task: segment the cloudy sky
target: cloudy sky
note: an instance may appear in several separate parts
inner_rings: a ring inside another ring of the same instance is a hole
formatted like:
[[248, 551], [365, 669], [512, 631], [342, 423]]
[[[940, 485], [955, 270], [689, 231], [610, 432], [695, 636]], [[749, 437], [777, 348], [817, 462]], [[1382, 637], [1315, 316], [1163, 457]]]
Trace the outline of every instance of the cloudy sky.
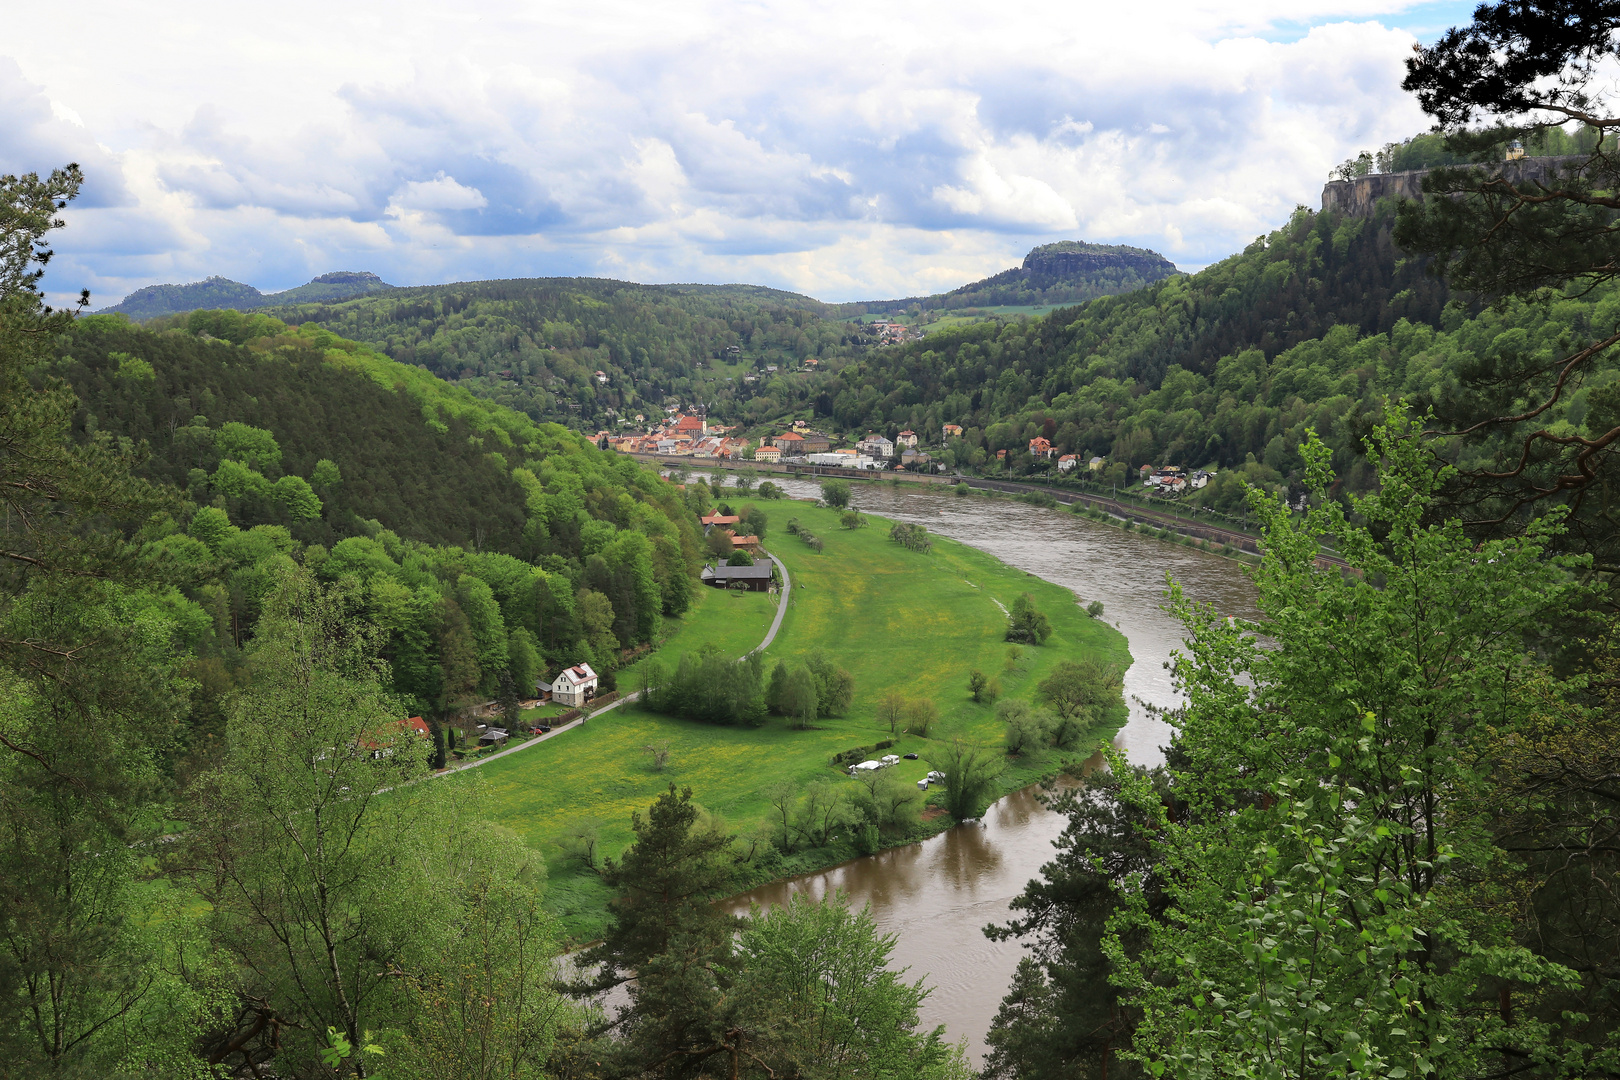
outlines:
[[272, 292], [330, 270], [373, 270], [395, 285], [534, 275], [599, 275], [651, 282], [744, 280], [837, 300], [900, 296], [947, 289], [1015, 264], [1032, 245], [1067, 238], [1153, 247], [1187, 269], [1220, 259], [1284, 220], [1295, 204], [1317, 205], [1328, 169], [1351, 154], [1424, 129], [1424, 118], [1398, 86], [1411, 46], [1468, 19], [1471, 3], [1403, 3], [1398, 0], [1106, 1], [672, 0], [656, 3], [491, 0], [246, 4], [88, 0], [71, 14], [37, 3], [10, 13], [0, 48], [0, 172], [40, 171], [76, 159], [88, 175], [46, 282], [59, 298], [89, 286], [99, 307], [143, 285], [223, 275]]

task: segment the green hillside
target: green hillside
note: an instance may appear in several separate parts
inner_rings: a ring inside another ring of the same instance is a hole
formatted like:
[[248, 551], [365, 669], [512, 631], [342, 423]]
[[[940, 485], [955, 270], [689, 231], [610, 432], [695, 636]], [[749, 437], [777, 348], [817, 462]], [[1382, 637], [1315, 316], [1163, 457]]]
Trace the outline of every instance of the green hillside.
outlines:
[[334, 304], [276, 307], [267, 312], [292, 323], [316, 324], [348, 338], [368, 342], [395, 359], [424, 368], [473, 392], [537, 419], [556, 420], [594, 430], [618, 417], [656, 413], [668, 399], [709, 404], [711, 417], [745, 416], [758, 389], [742, 382], [741, 375], [770, 366], [797, 369], [805, 358], [824, 360], [863, 352], [866, 340], [854, 327], [830, 318], [832, 308], [801, 295], [751, 286], [646, 286], [604, 279], [553, 278], [504, 280], [402, 289]]
[[[211, 673], [198, 693], [227, 694], [267, 593], [284, 565], [303, 565], [324, 580], [351, 582], [357, 613], [383, 627], [396, 689], [427, 716], [443, 715], [476, 696], [494, 694], [504, 674], [526, 690], [538, 675], [587, 658], [611, 675], [620, 649], [656, 639], [663, 617], [681, 614], [690, 601], [701, 543], [693, 511], [673, 487], [562, 427], [538, 423], [314, 326], [297, 331], [260, 313], [196, 312], [158, 331], [103, 314], [78, 319], [34, 378], [60, 378], [79, 398], [72, 434], [84, 445], [108, 436], [141, 448], [136, 474], [167, 492], [167, 507], [142, 533], [152, 559], [169, 566], [188, 592], [180, 605], [198, 621], [193, 648]], [[219, 717], [211, 703], [197, 709], [205, 729]]]

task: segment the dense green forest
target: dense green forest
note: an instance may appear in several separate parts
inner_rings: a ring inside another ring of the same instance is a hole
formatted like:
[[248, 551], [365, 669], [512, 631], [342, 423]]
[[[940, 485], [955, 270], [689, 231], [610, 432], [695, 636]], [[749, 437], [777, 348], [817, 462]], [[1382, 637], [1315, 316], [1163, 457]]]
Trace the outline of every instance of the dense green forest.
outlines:
[[[1447, 291], [1416, 262], [1397, 259], [1391, 238], [1393, 211], [1371, 221], [1300, 212], [1287, 226], [1199, 274], [1171, 279], [1126, 296], [1101, 299], [1039, 319], [959, 328], [869, 356], [841, 370], [817, 405], [843, 427], [934, 432], [950, 421], [968, 429], [944, 457], [949, 464], [980, 468], [1002, 448], [1027, 467], [1027, 439], [1044, 432], [1063, 452], [1105, 455], [1124, 469], [1146, 463], [1242, 465], [1251, 453], [1263, 462], [1268, 446], [1297, 446], [1300, 426], [1321, 414], [1354, 431], [1353, 406], [1377, 400], [1367, 356], [1380, 355], [1378, 341], [1427, 342], [1450, 310]], [[1273, 468], [1292, 464], [1273, 453]]]
[[299, 333], [262, 314], [205, 310], [161, 331], [98, 315], [78, 319], [34, 378], [60, 378], [77, 396], [74, 433], [86, 446], [105, 436], [142, 449], [135, 475], [173, 493], [172, 506], [141, 529], [147, 552], [183, 584], [164, 604], [185, 631], [198, 680], [192, 720], [218, 728], [220, 698], [234, 687], [244, 652], [282, 567], [301, 566], [322, 582], [347, 582], [359, 611], [387, 631], [380, 649], [409, 708], [433, 718], [498, 691], [505, 677], [526, 697], [538, 677], [586, 659], [611, 677], [620, 650], [654, 639], [662, 617], [685, 611], [701, 547], [692, 513], [672, 487], [557, 425], [539, 425], [312, 325]]
[[739, 376], [767, 366], [794, 367], [805, 359], [843, 356], [861, 348], [859, 329], [828, 317], [829, 306], [796, 294], [743, 286], [644, 286], [602, 279], [569, 278], [480, 282], [406, 289], [340, 303], [268, 309], [290, 323], [315, 323], [343, 336], [371, 344], [397, 360], [422, 367], [477, 394], [532, 416], [594, 427], [618, 417], [656, 414], [668, 399], [708, 404], [714, 416], [736, 415], [754, 394]]

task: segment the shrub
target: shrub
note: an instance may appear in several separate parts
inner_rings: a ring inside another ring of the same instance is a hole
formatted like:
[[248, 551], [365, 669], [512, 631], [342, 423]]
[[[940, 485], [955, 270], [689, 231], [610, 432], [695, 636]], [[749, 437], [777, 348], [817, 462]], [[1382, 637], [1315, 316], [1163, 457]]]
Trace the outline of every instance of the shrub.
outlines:
[[731, 566], [750, 566], [754, 565], [754, 560], [747, 552], [741, 549], [734, 549], [728, 556], [726, 560], [726, 565]]
[[1003, 764], [998, 755], [994, 755], [978, 747], [968, 746], [957, 741], [936, 760], [929, 763], [945, 775], [946, 809], [956, 820], [961, 821], [977, 817], [983, 810], [993, 792]]
[[834, 479], [824, 480], [821, 486], [822, 499], [828, 506], [839, 509], [847, 507], [850, 501], [851, 491], [850, 485], [847, 481]]
[[954, 494], [959, 497], [970, 495], [972, 488], [966, 482], [960, 481], [954, 485]]
[[1014, 601], [1009, 614], [1009, 624], [1005, 640], [1035, 645], [1041, 644], [1050, 636], [1052, 629], [1049, 621], [1046, 616], [1035, 608], [1033, 598], [1029, 593], [1022, 593]]
[[921, 553], [926, 553], [931, 550], [932, 542], [928, 535], [926, 527], [919, 524], [897, 522], [891, 529], [889, 537], [909, 550]]
[[1094, 618], [1101, 618], [1104, 613], [1104, 604], [1099, 600], [1094, 600], [1090, 604], [1086, 605], [1085, 609], [1088, 615]]
[[866, 519], [856, 511], [850, 510], [841, 515], [840, 520], [841, 528], [852, 530], [862, 528], [867, 524]]

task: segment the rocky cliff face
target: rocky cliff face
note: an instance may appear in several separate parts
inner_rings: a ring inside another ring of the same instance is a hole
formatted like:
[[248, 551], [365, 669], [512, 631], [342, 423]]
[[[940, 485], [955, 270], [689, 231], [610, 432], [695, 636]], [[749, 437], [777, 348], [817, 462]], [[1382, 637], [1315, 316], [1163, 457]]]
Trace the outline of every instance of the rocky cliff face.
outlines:
[[[1348, 181], [1330, 181], [1323, 187], [1322, 206], [1323, 211], [1337, 210], [1356, 217], [1371, 217], [1378, 200], [1387, 197], [1418, 199], [1422, 197], [1421, 182], [1429, 170], [1416, 170], [1406, 172], [1374, 174]], [[1585, 160], [1581, 155], [1524, 158], [1517, 161], [1496, 163], [1488, 167], [1516, 183], [1530, 183], [1549, 180], [1561, 166], [1568, 163]]]

